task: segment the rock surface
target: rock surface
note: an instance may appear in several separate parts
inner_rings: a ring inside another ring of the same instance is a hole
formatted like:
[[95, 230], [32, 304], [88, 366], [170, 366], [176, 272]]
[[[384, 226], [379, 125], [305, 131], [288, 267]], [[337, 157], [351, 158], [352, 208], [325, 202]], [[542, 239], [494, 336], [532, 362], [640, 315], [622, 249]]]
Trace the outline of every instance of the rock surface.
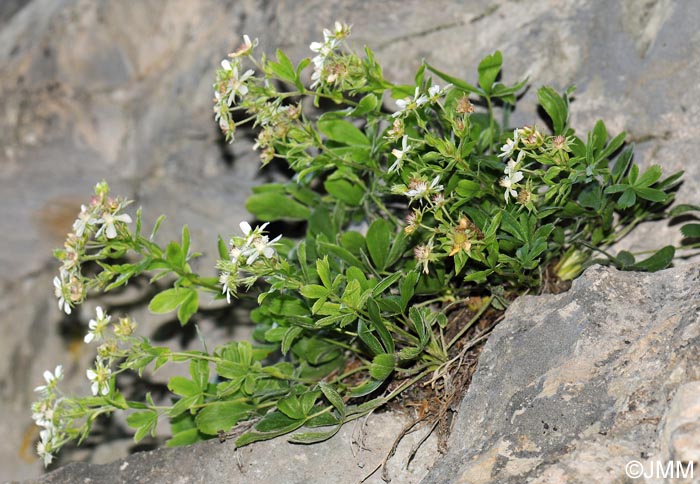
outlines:
[[[423, 482], [427, 484], [460, 483], [558, 483], [625, 482], [625, 464], [638, 460], [647, 471], [656, 462], [681, 461], [694, 463], [695, 482], [700, 482], [700, 323], [700, 263], [651, 274], [633, 273], [598, 267], [589, 268], [568, 292], [555, 296], [521, 297], [510, 306], [503, 321], [497, 326], [483, 350], [469, 390], [460, 405], [447, 453]], [[651, 479], [642, 482], [664, 482]]]
[[[260, 48], [270, 52], [281, 46], [295, 61], [310, 54], [308, 43], [321, 37], [321, 29], [338, 19], [354, 24], [354, 44], [373, 47], [389, 79], [409, 82], [422, 57], [440, 68], [474, 80], [479, 59], [497, 48], [504, 52], [504, 81], [511, 82], [529, 76], [533, 85], [512, 117], [513, 124], [540, 122], [534, 115], [535, 87], [547, 83], [558, 89], [577, 84], [571, 123], [582, 133], [602, 117], [613, 134], [625, 129], [637, 146], [636, 160], [645, 166], [659, 162], [667, 174], [685, 168], [687, 181], [677, 193], [681, 202], [700, 203], [700, 166], [694, 160], [700, 149], [700, 83], [699, 3], [672, 0], [601, 2], [590, 0], [388, 0], [381, 2], [326, 0], [259, 2], [253, 0], [227, 1], [4, 0], [0, 4], [0, 333], [0, 424], [5, 436], [0, 443], [0, 480], [30, 478], [43, 472], [32, 450], [36, 436], [28, 410], [43, 371], [60, 363], [73, 369], [67, 376], [66, 388], [84, 393], [88, 387], [82, 372], [93, 356], [89, 347], [80, 346], [80, 333], [91, 316], [92, 306], [64, 319], [53, 301], [51, 249], [59, 245], [95, 182], [106, 176], [115, 192], [135, 199], [151, 222], [162, 213], [169, 215], [160, 240], [174, 239], [185, 222], [192, 230], [193, 244], [206, 254], [199, 267], [205, 274], [211, 266], [217, 233], [227, 237], [247, 215], [243, 204], [252, 186], [264, 180], [251, 141], [244, 138], [229, 146], [222, 143], [211, 114], [211, 86], [217, 62], [247, 34], [260, 38]], [[641, 226], [619, 248], [639, 250], [677, 242], [677, 228], [664, 223]], [[201, 320], [201, 327], [212, 343], [232, 335], [232, 326]], [[170, 322], [138, 314], [145, 335], [167, 335]], [[694, 429], [671, 430], [676, 443], [692, 438]], [[103, 458], [87, 450], [80, 458], [101, 462]], [[112, 457], [122, 457], [129, 446], [119, 445]], [[123, 308], [123, 299], [112, 304]]]
[[[206, 484], [220, 482], [235, 484], [304, 484], [355, 483], [367, 477], [366, 484], [382, 484], [381, 470], [374, 471], [390, 449], [395, 438], [407, 421], [390, 414], [377, 414], [355, 424], [351, 423], [342, 428], [333, 438], [323, 444], [310, 446], [289, 444], [283, 439], [257, 443], [235, 450], [232, 442], [208, 441], [190, 446], [139, 453], [106, 465], [94, 465], [82, 463], [72, 463], [39, 479], [27, 481], [36, 484], [72, 484], [78, 482], [108, 484], [124, 484], [137, 482], [143, 484], [175, 483], [180, 484]], [[399, 446], [395, 456], [388, 464], [388, 475], [395, 484], [417, 484], [424, 477], [436, 454], [436, 439], [431, 436], [418, 453], [407, 470], [402, 467], [406, 457], [426, 429], [408, 435]]]

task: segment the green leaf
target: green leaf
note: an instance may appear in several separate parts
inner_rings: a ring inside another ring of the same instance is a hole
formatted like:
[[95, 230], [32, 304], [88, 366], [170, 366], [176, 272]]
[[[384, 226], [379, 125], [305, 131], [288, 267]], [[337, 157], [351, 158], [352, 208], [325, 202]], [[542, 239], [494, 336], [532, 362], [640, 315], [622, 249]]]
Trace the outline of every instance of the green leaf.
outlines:
[[620, 268], [626, 268], [635, 265], [635, 258], [633, 254], [625, 250], [619, 252], [615, 259]]
[[355, 109], [351, 113], [352, 116], [361, 117], [366, 114], [375, 110], [379, 104], [378, 97], [374, 94], [369, 94], [362, 98]]
[[630, 145], [619, 155], [612, 170], [612, 180], [615, 184], [620, 181], [626, 172], [631, 162], [633, 154], [633, 146]]
[[227, 246], [223, 239], [219, 236], [218, 235], [217, 242], [217, 247], [220, 259], [226, 260], [229, 259], [229, 251]]
[[380, 271], [384, 270], [391, 242], [392, 229], [390, 223], [383, 219], [377, 219], [372, 223], [367, 232], [366, 237], [367, 247], [375, 267]]
[[555, 135], [564, 134], [564, 129], [568, 120], [568, 109], [566, 101], [553, 89], [547, 86], [543, 86], [538, 91], [538, 98], [539, 102], [552, 121], [554, 132]]
[[374, 357], [369, 370], [371, 377], [377, 380], [384, 380], [393, 372], [395, 365], [395, 358], [393, 354], [389, 354], [383, 353], [384, 354], [379, 354]]
[[324, 187], [328, 193], [338, 200], [339, 200], [351, 206], [359, 206], [365, 194], [365, 190], [363, 186], [359, 184], [353, 184], [344, 179], [331, 179], [324, 181]]
[[168, 384], [168, 389], [172, 392], [178, 395], [183, 396], [188, 396], [197, 395], [201, 393], [201, 387], [195, 382], [191, 380], [181, 376], [173, 376], [170, 380]]
[[282, 399], [277, 402], [277, 408], [283, 413], [292, 419], [303, 419], [306, 415], [303, 409], [299, 398], [293, 395], [291, 395]]
[[280, 350], [284, 356], [286, 355], [294, 342], [303, 332], [303, 328], [297, 326], [293, 326], [286, 331], [282, 340]]
[[486, 93], [491, 93], [493, 85], [501, 69], [502, 63], [502, 55], [500, 51], [496, 51], [494, 54], [486, 56], [480, 63], [478, 67], [479, 84]]
[[659, 165], [653, 165], [647, 169], [634, 183], [635, 188], [644, 187], [648, 187], [655, 183], [662, 175], [662, 171]]
[[470, 200], [479, 194], [481, 190], [481, 186], [480, 183], [469, 180], [463, 179], [458, 182], [455, 192], [461, 197], [460, 201], [463, 202]]
[[633, 189], [640, 198], [650, 201], [657, 202], [665, 202], [668, 198], [667, 194], [663, 191], [652, 188], [644, 187], [639, 187], [635, 186]]
[[631, 266], [630, 269], [643, 271], [654, 272], [668, 267], [671, 263], [675, 254], [675, 248], [670, 245], [664, 247], [648, 258], [638, 262]]
[[182, 302], [178, 310], [177, 316], [180, 323], [183, 327], [188, 322], [192, 315], [196, 313], [198, 309], [198, 292], [194, 289], [188, 289], [189, 294]]
[[216, 435], [220, 430], [227, 431], [239, 422], [247, 417], [254, 407], [242, 401], [224, 401], [210, 403], [199, 411], [195, 419], [198, 428], [202, 433], [210, 435]]
[[689, 212], [696, 211], [700, 212], [700, 205], [684, 204], [678, 204], [671, 209], [668, 214], [668, 217], [672, 218]]
[[167, 245], [166, 250], [166, 257], [169, 262], [174, 266], [178, 268], [184, 268], [185, 259], [183, 255], [182, 250], [180, 246], [177, 242], [173, 241]]
[[335, 408], [338, 412], [342, 419], [345, 416], [346, 410], [345, 404], [340, 396], [336, 390], [327, 383], [323, 381], [319, 382], [319, 387], [326, 398]]
[[351, 123], [343, 119], [336, 118], [334, 113], [327, 113], [319, 118], [317, 125], [318, 130], [325, 135], [331, 140], [347, 145], [369, 146], [370, 142], [363, 132]]
[[620, 208], [628, 208], [635, 204], [636, 200], [636, 194], [633, 189], [628, 187], [622, 194], [618, 200], [617, 203]]
[[136, 429], [136, 432], [134, 438], [135, 442], [138, 442], [144, 438], [148, 434], [154, 435], [158, 417], [158, 412], [151, 410], [136, 412], [128, 416], [126, 420], [129, 426]]
[[287, 196], [277, 193], [261, 193], [251, 195], [246, 202], [246, 209], [262, 221], [289, 220], [307, 220], [311, 214], [310, 209]]
[[365, 396], [370, 394], [382, 386], [384, 380], [369, 379], [358, 386], [354, 388], [350, 391], [350, 396], [354, 398]]
[[[264, 417], [256, 426], [256, 430], [260, 430], [261, 432], [248, 432], [244, 434], [236, 440], [236, 447], [242, 447], [254, 442], [268, 440], [288, 433], [300, 427], [305, 423], [305, 419], [293, 420], [279, 412], [272, 412]], [[262, 432], [263, 428], [266, 431]]]
[[387, 352], [392, 354], [395, 350], [395, 343], [383, 320], [379, 306], [374, 299], [369, 299], [367, 302], [367, 310], [374, 328], [379, 335]]
[[318, 299], [326, 297], [330, 294], [330, 290], [323, 286], [314, 284], [303, 286], [300, 290], [301, 294], [308, 299]]
[[385, 352], [379, 341], [372, 333], [370, 329], [362, 319], [360, 319], [358, 325], [358, 335], [362, 342], [364, 342], [370, 350], [373, 355], [381, 354]]
[[700, 224], [696, 223], [689, 223], [691, 224], [686, 224], [681, 227], [681, 232], [684, 237], [689, 238], [700, 238]]
[[375, 297], [380, 295], [389, 288], [405, 274], [401, 270], [391, 275], [386, 277], [379, 282], [373, 289], [372, 294]]
[[190, 288], [176, 287], [165, 290], [153, 297], [149, 305], [149, 310], [156, 314], [163, 314], [174, 310], [181, 304], [191, 297], [193, 292], [196, 294], [195, 290]]
[[325, 441], [334, 436], [338, 432], [342, 425], [335, 425], [331, 430], [318, 432], [302, 432], [293, 435], [287, 440], [292, 443], [303, 444], [311, 444]]
[[173, 433], [173, 435], [170, 439], [166, 441], [166, 447], [171, 447], [182, 446], [192, 444], [201, 441], [205, 440], [205, 436], [196, 428], [191, 428], [177, 433]]
[[[470, 93], [479, 94], [483, 94], [480, 89], [472, 85], [467, 83], [460, 79], [449, 75], [445, 73], [426, 63], [427, 68], [432, 72], [442, 79], [452, 84], [456, 87], [462, 90]], [[410, 95], [414, 94], [412, 89], [405, 95]]]

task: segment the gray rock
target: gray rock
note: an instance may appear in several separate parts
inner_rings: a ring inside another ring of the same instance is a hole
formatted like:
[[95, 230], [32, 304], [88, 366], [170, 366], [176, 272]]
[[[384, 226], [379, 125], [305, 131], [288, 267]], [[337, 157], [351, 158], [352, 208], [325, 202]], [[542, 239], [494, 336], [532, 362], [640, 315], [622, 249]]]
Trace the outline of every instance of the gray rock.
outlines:
[[[72, 463], [39, 479], [26, 482], [38, 484], [72, 484], [76, 482], [110, 484], [139, 482], [144, 484], [169, 483], [207, 484], [213, 482], [271, 484], [326, 484], [330, 482], [341, 484], [355, 483], [372, 474], [365, 482], [369, 484], [383, 484], [380, 470], [372, 472], [382, 462], [397, 435], [406, 423], [405, 417], [384, 413], [370, 416], [367, 420], [348, 424], [327, 442], [317, 445], [292, 445], [281, 439], [256, 443], [236, 450], [232, 442], [209, 441], [189, 446], [138, 453], [107, 465]], [[388, 473], [393, 483], [416, 484], [423, 478], [437, 455], [435, 438], [431, 437], [421, 448], [407, 470], [404, 465], [408, 454], [426, 429], [408, 435], [399, 446], [394, 457], [389, 462]]]
[[472, 383], [460, 405], [450, 441], [448, 454], [433, 468], [424, 483], [556, 483], [625, 482], [625, 464], [635, 459], [647, 467], [672, 460], [694, 462], [697, 480], [700, 463], [697, 438], [700, 421], [700, 401], [697, 394], [700, 377], [700, 264], [694, 264], [653, 274], [622, 272], [596, 266], [586, 271], [569, 292], [554, 296], [522, 297], [515, 301], [491, 336], [482, 353]]

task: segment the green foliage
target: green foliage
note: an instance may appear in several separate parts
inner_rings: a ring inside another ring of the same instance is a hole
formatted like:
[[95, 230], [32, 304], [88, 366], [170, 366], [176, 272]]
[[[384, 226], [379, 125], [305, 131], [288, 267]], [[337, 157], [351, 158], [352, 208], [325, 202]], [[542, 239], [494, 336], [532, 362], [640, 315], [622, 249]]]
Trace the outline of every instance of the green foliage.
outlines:
[[[562, 96], [549, 86], [538, 89], [538, 98], [554, 129], [551, 135], [532, 125], [513, 129], [496, 122], [496, 105], [513, 106], [525, 83], [501, 84], [502, 53], [487, 56], [478, 66], [478, 87], [423, 63], [413, 85], [396, 85], [386, 80], [370, 49], [361, 57], [343, 46], [348, 29], [340, 23], [316, 48], [318, 56], [295, 65], [279, 50], [273, 60], [252, 58], [252, 43], [223, 65], [216, 77], [216, 117], [227, 139], [232, 141], [240, 124], [250, 122], [259, 131], [257, 143], [263, 163], [282, 162], [296, 174], [288, 182], [258, 186], [245, 206], [260, 221], [303, 221], [307, 230], [299, 240], [269, 239], [265, 224], [254, 229], [244, 221], [228, 246], [219, 239], [219, 280], [192, 273], [189, 232], [185, 226], [181, 240], [161, 248], [154, 240], [162, 218], [158, 219], [148, 240], [141, 235], [141, 210], [137, 212], [135, 233], [129, 231], [130, 218], [118, 214], [128, 201], [109, 201], [106, 183], [96, 187], [97, 204], [84, 215], [86, 230], [56, 255], [65, 263], [56, 288], [65, 309], [82, 302], [88, 290], [114, 288], [143, 273], [166, 284], [149, 302], [153, 313], [174, 313], [183, 325], [197, 315], [201, 292], [230, 300], [244, 290], [257, 295], [259, 306], [250, 314], [257, 326], [254, 342], [229, 342], [210, 351], [174, 352], [115, 328], [114, 351], [97, 359], [116, 371], [103, 377], [109, 388], [98, 386], [90, 406], [81, 403], [85, 415], [129, 408], [136, 410], [127, 419], [139, 439], [153, 432], [159, 416], [168, 417], [174, 433], [168, 445], [186, 444], [225, 432], [242, 420], [257, 419], [252, 429], [238, 438], [238, 446], [306, 429], [290, 436], [291, 442], [312, 443], [332, 437], [341, 425], [379, 407], [425, 377], [448, 378], [451, 359], [467, 329], [490, 308], [502, 310], [510, 297], [541, 288], [547, 268], [561, 280], [574, 279], [599, 254], [620, 269], [655, 271], [670, 266], [676, 251], [671, 245], [640, 261], [627, 251], [612, 257], [606, 250], [641, 222], [695, 213], [700, 207], [682, 204], [668, 211], [682, 173], [664, 179], [656, 164], [641, 172], [621, 134], [611, 139], [602, 120], [583, 138], [569, 126], [569, 89]], [[112, 381], [118, 372], [157, 368], [168, 362], [189, 362], [189, 377], [172, 377], [168, 386], [176, 398], [170, 407], [120, 399]], [[441, 311], [445, 303], [473, 300], [474, 321], [458, 329]], [[324, 113], [305, 109], [302, 98], [330, 101], [331, 109]], [[95, 260], [103, 270], [91, 279], [81, 273], [80, 262]], [[700, 224], [690, 223], [681, 230], [688, 239], [700, 237]], [[305, 88], [300, 72], [313, 64], [312, 88]], [[84, 436], [89, 428], [64, 426], [68, 437]], [[113, 233], [104, 226], [105, 213], [117, 218]], [[242, 67], [246, 57], [257, 67], [260, 77]], [[399, 109], [393, 113], [381, 100], [393, 97]], [[477, 112], [471, 102], [483, 101], [487, 112]], [[431, 74], [451, 85], [434, 84]]]

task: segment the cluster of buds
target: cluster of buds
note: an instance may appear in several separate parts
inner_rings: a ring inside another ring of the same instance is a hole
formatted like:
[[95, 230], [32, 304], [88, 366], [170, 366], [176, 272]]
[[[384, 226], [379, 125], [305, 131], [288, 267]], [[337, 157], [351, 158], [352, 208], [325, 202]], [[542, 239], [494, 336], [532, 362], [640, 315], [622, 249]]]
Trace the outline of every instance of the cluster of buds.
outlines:
[[88, 243], [95, 242], [97, 246], [101, 246], [110, 240], [118, 238], [129, 234], [125, 224], [131, 223], [133, 219], [127, 214], [119, 212], [131, 202], [120, 198], [115, 199], [108, 196], [109, 188], [106, 182], [102, 181], [95, 186], [95, 194], [91, 199], [89, 205], [81, 205], [81, 211], [73, 225], [73, 232], [68, 234], [63, 249], [55, 250], [55, 255], [62, 263], [59, 273], [53, 280], [55, 294], [58, 300], [59, 309], [63, 310], [66, 314], [70, 314], [73, 306], [82, 303], [85, 297], [87, 279], [81, 274], [81, 260], [85, 257]]
[[274, 144], [285, 140], [288, 134], [301, 115], [301, 107], [295, 104], [291, 105], [282, 105], [279, 98], [273, 102], [265, 101], [261, 103], [254, 103], [248, 108], [248, 112], [255, 115], [256, 119], [256, 124], [262, 127], [259, 133], [253, 148], [256, 149], [261, 149], [261, 161], [264, 166], [274, 158], [275, 152]]
[[276, 254], [275, 246], [281, 235], [271, 240], [264, 231], [268, 223], [262, 225], [253, 230], [248, 222], [244, 221], [239, 224], [244, 237], [232, 237], [228, 260], [220, 260], [217, 264], [217, 268], [221, 270], [219, 282], [222, 286], [222, 292], [230, 303], [231, 296], [236, 296], [237, 288], [241, 285], [251, 286], [262, 273], [264, 269], [268, 269], [266, 262], [275, 258]]
[[452, 245], [451, 250], [448, 255], [453, 256], [462, 251], [468, 254], [472, 247], [472, 243], [476, 240], [483, 239], [483, 234], [479, 228], [471, 220], [465, 216], [461, 217], [457, 226], [452, 228], [451, 233], [451, 239]]

